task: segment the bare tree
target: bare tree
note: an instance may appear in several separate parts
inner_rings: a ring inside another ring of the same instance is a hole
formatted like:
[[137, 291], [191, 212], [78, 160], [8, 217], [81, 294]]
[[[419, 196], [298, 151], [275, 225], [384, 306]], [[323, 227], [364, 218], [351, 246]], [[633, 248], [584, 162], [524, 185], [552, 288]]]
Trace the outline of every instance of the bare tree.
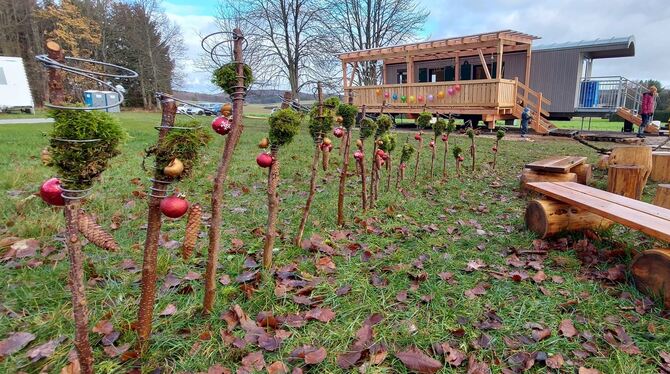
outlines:
[[[334, 54], [350, 51], [383, 47], [415, 40], [429, 13], [418, 5], [418, 1], [414, 0], [327, 0], [328, 15], [322, 18], [323, 26], [331, 30], [333, 34], [326, 46], [330, 46], [329, 53]], [[359, 62], [355, 80], [362, 85], [378, 84], [381, 72], [378, 61]]]
[[249, 51], [245, 50], [245, 58], [255, 72], [261, 72], [265, 83], [287, 83], [294, 97], [298, 97], [298, 93], [304, 86], [313, 84], [320, 78], [319, 73], [324, 65], [318, 64], [326, 52], [322, 43], [330, 30], [323, 28], [320, 18], [325, 12], [324, 3], [317, 0], [222, 0], [218, 17], [219, 26], [224, 30], [239, 27], [247, 35]]

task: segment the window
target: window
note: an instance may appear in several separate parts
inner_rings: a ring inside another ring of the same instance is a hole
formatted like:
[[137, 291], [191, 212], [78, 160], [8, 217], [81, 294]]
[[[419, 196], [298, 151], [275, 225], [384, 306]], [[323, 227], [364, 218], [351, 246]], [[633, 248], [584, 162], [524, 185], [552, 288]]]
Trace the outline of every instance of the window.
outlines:
[[440, 82], [445, 81], [445, 69], [443, 68], [431, 68], [433, 69], [429, 69], [429, 82]]
[[0, 85], [7, 85], [7, 83], [3, 68], [1, 66], [0, 68]]

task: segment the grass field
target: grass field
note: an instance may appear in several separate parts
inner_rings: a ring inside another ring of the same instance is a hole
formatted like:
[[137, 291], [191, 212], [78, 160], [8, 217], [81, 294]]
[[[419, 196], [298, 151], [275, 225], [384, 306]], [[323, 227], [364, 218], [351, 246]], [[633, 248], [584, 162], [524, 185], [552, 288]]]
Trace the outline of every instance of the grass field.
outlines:
[[[593, 163], [598, 156], [588, 148], [568, 140], [544, 138], [525, 143], [511, 137], [501, 142], [497, 171], [490, 170], [492, 137], [477, 137], [478, 155], [476, 171], [465, 170], [461, 180], [454, 177], [453, 159], [449, 158], [450, 178], [446, 183], [428, 176], [429, 152], [424, 148], [418, 185], [405, 180], [402, 192], [381, 190], [378, 208], [361, 214], [358, 177], [347, 181], [346, 224], [341, 233], [336, 227], [337, 169], [342, 161], [334, 150], [329, 171], [320, 173], [318, 189], [305, 236], [319, 235], [334, 247], [334, 272], [328, 273], [314, 263], [326, 255], [296, 247], [290, 242], [296, 231], [307, 192], [312, 143], [306, 130], [280, 153], [282, 162], [276, 267], [295, 265], [300, 279], [315, 282], [311, 297], [336, 314], [330, 322], [310, 321], [303, 327], [283, 327], [287, 336], [276, 351], [267, 352], [250, 343], [243, 348], [230, 343], [221, 314], [238, 304], [252, 319], [265, 310], [278, 316], [310, 310], [289, 295], [276, 297], [273, 275], [265, 272], [250, 298], [241, 290], [236, 278], [248, 269], [247, 255], [258, 260], [263, 240], [255, 234], [266, 225], [266, 170], [256, 166], [257, 142], [267, 131], [262, 120], [248, 120], [226, 184], [220, 276], [229, 276], [219, 286], [215, 312], [210, 318], [199, 315], [204, 287], [196, 275], [204, 274], [206, 227], [195, 257], [185, 263], [178, 254], [186, 220], [165, 220], [158, 262], [159, 286], [151, 347], [142, 361], [110, 356], [99, 333], [91, 333], [97, 373], [125, 373], [141, 364], [143, 372], [204, 372], [217, 363], [234, 371], [249, 353], [262, 350], [265, 362], [282, 361], [290, 367], [302, 367], [309, 373], [350, 373], [337, 365], [337, 355], [347, 352], [364, 320], [376, 312], [384, 318], [375, 326], [372, 341], [388, 348], [388, 357], [368, 367], [366, 373], [403, 373], [408, 371], [395, 354], [413, 345], [442, 362], [441, 356], [430, 352], [433, 344], [446, 342], [462, 353], [487, 364], [497, 373], [536, 361], [530, 372], [543, 373], [550, 370], [541, 359], [546, 352], [553, 367], [563, 358], [561, 372], [574, 372], [582, 366], [606, 373], [656, 373], [670, 344], [670, 324], [658, 307], [640, 307], [643, 296], [633, 287], [628, 274], [618, 282], [594, 280], [619, 263], [628, 264], [634, 251], [654, 247], [652, 239], [617, 225], [592, 242], [601, 254], [593, 266], [582, 265], [583, 245], [576, 244], [581, 235], [568, 236], [545, 256], [523, 255], [523, 251], [545, 245], [524, 229], [523, 216], [526, 200], [518, 194], [518, 175], [526, 162], [557, 154], [586, 155]], [[35, 255], [2, 261], [0, 275], [0, 341], [13, 332], [29, 332], [37, 337], [25, 349], [0, 359], [0, 372], [57, 373], [67, 364], [73, 333], [72, 311], [67, 284], [67, 262], [59, 235], [63, 227], [62, 210], [46, 206], [35, 194], [41, 182], [55, 173], [40, 163], [39, 154], [47, 142], [48, 125], [0, 125], [0, 237], [36, 238], [42, 247]], [[148, 174], [140, 168], [145, 149], [154, 143], [159, 114], [124, 113], [118, 115], [131, 137], [84, 205], [108, 229], [113, 218], [120, 226], [112, 232], [123, 249], [113, 254], [89, 245], [84, 249], [95, 268], [87, 267], [91, 327], [107, 319], [120, 334], [115, 346], [132, 345], [137, 341], [130, 325], [136, 319], [147, 204]], [[201, 164], [191, 179], [178, 184], [179, 190], [208, 209], [213, 173], [222, 150], [223, 138], [217, 137], [209, 146]], [[303, 345], [326, 348], [327, 356], [320, 365], [305, 366], [302, 360], [290, 360], [292, 350]], [[49, 356], [33, 363], [25, 354], [28, 350], [60, 336], [67, 337]], [[620, 347], [616, 332], [623, 328], [640, 352]], [[579, 336], [558, 333], [563, 320], [572, 320]], [[458, 134], [450, 143], [468, 149], [468, 139]], [[441, 372], [465, 372], [467, 360], [458, 367], [447, 365]], [[512, 253], [534, 266], [515, 268]], [[167, 274], [182, 281], [177, 287], [164, 286]], [[177, 307], [174, 315], [158, 316], [170, 303]], [[655, 190], [653, 183], [645, 189], [644, 199], [649, 201]], [[606, 186], [603, 173], [597, 172], [595, 186]], [[548, 279], [531, 281], [540, 268]], [[545, 327], [552, 333], [548, 337], [535, 335]], [[239, 327], [231, 332], [238, 339], [245, 335]], [[401, 146], [410, 134], [399, 134]], [[338, 296], [342, 287], [351, 287], [348, 293]]]

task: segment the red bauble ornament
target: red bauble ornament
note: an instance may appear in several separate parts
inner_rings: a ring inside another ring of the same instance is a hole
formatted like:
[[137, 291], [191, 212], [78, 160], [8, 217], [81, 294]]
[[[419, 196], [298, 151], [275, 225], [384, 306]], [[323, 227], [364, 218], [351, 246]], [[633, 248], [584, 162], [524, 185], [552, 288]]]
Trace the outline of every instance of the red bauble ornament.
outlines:
[[170, 218], [178, 218], [184, 215], [188, 211], [189, 207], [188, 201], [181, 197], [174, 195], [172, 195], [163, 199], [160, 204], [160, 209], [162, 213], [166, 216]]
[[447, 142], [449, 138], [448, 135], [444, 134], [443, 134], [441, 138], [443, 142]]
[[333, 135], [338, 138], [339, 138], [343, 137], [345, 132], [343, 128], [341, 127], [336, 127], [333, 131]]
[[459, 156], [458, 159], [458, 161], [462, 161], [460, 162], [464, 161], [464, 157], [463, 156]]
[[364, 153], [360, 151], [356, 151], [354, 154], [354, 158], [359, 161], [363, 159], [364, 155]]
[[432, 149], [433, 147], [434, 149], [435, 143], [434, 141], [430, 141], [429, 145]]
[[493, 148], [492, 146], [492, 150], [494, 153], [498, 151], [497, 149], [498, 148], [494, 146]]
[[232, 125], [230, 121], [227, 117], [221, 116], [214, 119], [211, 125], [213, 130], [217, 133], [221, 135], [227, 135], [232, 129]]
[[400, 166], [400, 168], [404, 170], [406, 167], [406, 163], [401, 163]]
[[257, 156], [256, 161], [259, 166], [263, 168], [267, 168], [271, 166], [274, 160], [271, 154], [263, 152]]
[[416, 133], [414, 137], [416, 139], [414, 140], [421, 141], [422, 139], [421, 135], [420, 133]]
[[47, 204], [57, 206], [65, 206], [65, 200], [62, 196], [61, 181], [57, 178], [51, 178], [44, 182], [41, 186], [39, 192], [40, 196]]

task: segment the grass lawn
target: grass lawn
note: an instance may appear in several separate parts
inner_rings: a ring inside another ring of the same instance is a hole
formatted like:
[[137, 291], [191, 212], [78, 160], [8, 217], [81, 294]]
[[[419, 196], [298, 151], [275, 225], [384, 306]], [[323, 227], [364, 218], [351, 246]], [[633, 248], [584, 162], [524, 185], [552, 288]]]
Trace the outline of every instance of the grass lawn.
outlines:
[[[350, 373], [337, 365], [337, 356], [348, 351], [365, 319], [378, 312], [383, 319], [373, 327], [372, 341], [388, 348], [388, 358], [367, 367], [367, 373], [403, 373], [409, 371], [394, 354], [414, 345], [442, 362], [430, 347], [442, 342], [488, 365], [494, 373], [529, 362], [530, 353], [546, 352], [555, 366], [560, 353], [564, 360], [561, 372], [573, 372], [581, 366], [598, 369], [604, 373], [655, 373], [670, 345], [670, 325], [658, 307], [641, 308], [642, 295], [633, 287], [628, 275], [620, 283], [593, 279], [619, 263], [628, 264], [633, 251], [654, 247], [652, 239], [617, 225], [591, 242], [602, 254], [591, 268], [581, 264], [585, 246], [576, 244], [582, 235], [567, 236], [567, 242], [544, 243], [524, 229], [525, 198], [519, 197], [517, 176], [526, 162], [557, 154], [586, 155], [593, 163], [598, 156], [590, 149], [569, 140], [539, 137], [534, 143], [503, 139], [495, 172], [489, 169], [493, 137], [478, 137], [477, 171], [471, 173], [467, 154], [462, 181], [454, 178], [453, 159], [449, 159], [450, 180], [443, 182], [428, 178], [429, 152], [424, 148], [418, 186], [411, 185], [411, 166], [402, 192], [381, 188], [378, 208], [361, 214], [358, 177], [348, 179], [346, 202], [347, 225], [340, 232], [336, 226], [337, 169], [342, 160], [334, 150], [328, 173], [320, 172], [318, 190], [304, 238], [318, 235], [334, 248], [334, 273], [314, 264], [327, 255], [290, 244], [299, 222], [308, 187], [312, 142], [306, 129], [280, 153], [282, 162], [276, 267], [296, 265], [292, 273], [315, 287], [308, 296], [336, 314], [327, 324], [314, 319], [301, 327], [283, 327], [286, 336], [278, 349], [268, 353], [254, 344], [232, 344], [221, 314], [238, 304], [252, 319], [264, 310], [279, 316], [311, 310], [291, 291], [285, 296], [276, 296], [274, 275], [265, 272], [249, 298], [235, 280], [249, 268], [248, 255], [259, 261], [267, 210], [266, 171], [256, 166], [257, 142], [267, 132], [263, 120], [245, 120], [245, 131], [236, 152], [225, 191], [223, 246], [220, 260], [218, 297], [212, 317], [199, 315], [204, 286], [197, 276], [203, 274], [206, 255], [206, 227], [194, 258], [185, 263], [178, 254], [186, 220], [164, 220], [158, 261], [159, 283], [151, 347], [142, 361], [110, 356], [100, 333], [90, 333], [98, 373], [120, 373], [142, 364], [144, 372], [204, 372], [217, 363], [235, 371], [247, 354], [261, 350], [267, 363], [282, 361], [290, 367], [302, 366], [309, 373]], [[22, 350], [0, 359], [0, 372], [59, 372], [67, 363], [74, 329], [67, 281], [67, 260], [59, 234], [64, 225], [61, 209], [47, 207], [35, 194], [41, 182], [54, 174], [40, 163], [40, 150], [47, 144], [46, 125], [0, 125], [0, 237], [36, 238], [42, 247], [36, 255], [0, 262], [0, 341], [13, 332], [29, 332], [37, 338]], [[147, 205], [148, 175], [141, 167], [144, 150], [155, 142], [159, 114], [125, 113], [118, 115], [131, 137], [84, 205], [108, 229], [113, 219], [119, 226], [112, 233], [123, 249], [113, 254], [87, 244], [85, 252], [95, 268], [87, 267], [91, 327], [107, 319], [120, 334], [115, 346], [134, 345], [136, 338], [129, 325], [136, 319]], [[192, 203], [200, 202], [207, 211], [213, 176], [224, 142], [217, 135], [192, 178], [177, 185]], [[302, 360], [290, 360], [291, 352], [302, 345], [326, 348], [327, 356], [321, 364], [306, 367]], [[51, 355], [34, 363], [25, 355], [30, 349], [61, 336], [67, 337]], [[640, 352], [620, 347], [615, 337], [623, 328]], [[563, 320], [571, 320], [580, 336], [558, 333]], [[546, 256], [523, 253], [546, 244], [554, 248]], [[547, 373], [540, 353], [530, 372]], [[467, 359], [458, 367], [446, 366], [442, 373], [465, 372]], [[453, 136], [450, 144], [468, 148], [467, 137]], [[173, 315], [158, 316], [170, 303], [177, 308]], [[605, 176], [597, 171], [596, 187], [605, 187]], [[182, 283], [174, 288], [163, 282], [167, 276]], [[650, 201], [656, 186], [647, 186], [644, 199]], [[546, 281], [531, 279], [540, 269], [546, 274]], [[239, 326], [231, 332], [235, 338], [246, 336]], [[410, 134], [399, 134], [400, 146]], [[551, 336], [540, 333], [545, 327]]]

